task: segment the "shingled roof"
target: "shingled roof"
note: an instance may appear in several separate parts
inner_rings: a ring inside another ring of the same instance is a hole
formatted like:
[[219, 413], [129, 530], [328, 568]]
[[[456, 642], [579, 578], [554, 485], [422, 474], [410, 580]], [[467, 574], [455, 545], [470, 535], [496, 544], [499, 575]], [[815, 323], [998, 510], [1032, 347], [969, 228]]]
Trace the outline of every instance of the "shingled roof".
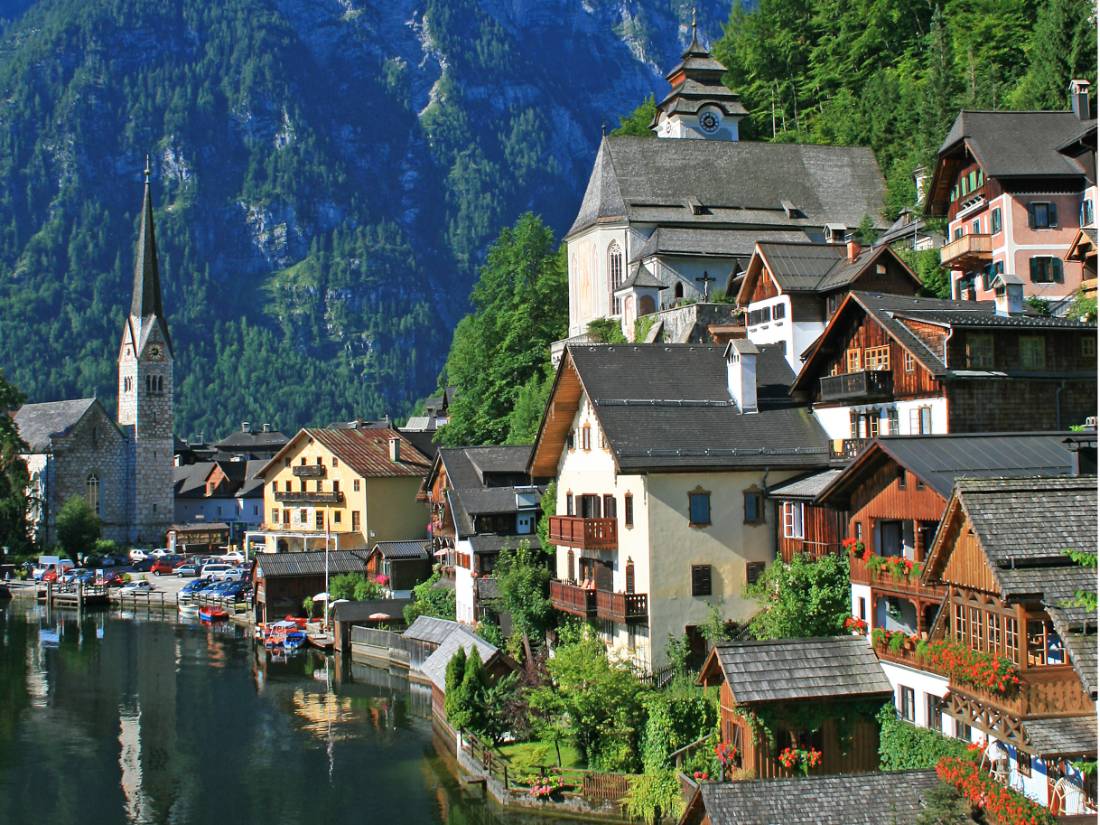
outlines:
[[1024, 720], [1022, 724], [1026, 743], [1025, 748], [1040, 757], [1069, 757], [1094, 756], [1097, 752], [1097, 721], [1095, 715], [1090, 716], [1048, 719]]
[[438, 648], [421, 664], [421, 672], [432, 684], [442, 692], [446, 690], [445, 680], [447, 666], [460, 647], [469, 655], [476, 646], [483, 664], [487, 664], [500, 653], [499, 649], [463, 625], [459, 625], [443, 639]]
[[428, 542], [421, 540], [394, 540], [376, 542], [372, 551], [378, 551], [383, 558], [390, 559], [429, 559]]
[[808, 409], [792, 404], [786, 392], [793, 375], [779, 345], [761, 345], [757, 361], [758, 414], [742, 414], [728, 393], [724, 347], [668, 344], [664, 345], [594, 345], [570, 346], [561, 369], [575, 368], [587, 397], [591, 400], [620, 470], [750, 467], [813, 467], [827, 464], [826, 435]]
[[258, 575], [266, 578], [323, 575], [327, 566], [330, 575], [348, 573], [365, 573], [367, 551], [329, 551], [328, 553], [316, 551], [269, 554], [265, 553], [256, 554], [255, 561]]
[[844, 287], [852, 283], [883, 257], [893, 258], [896, 264], [911, 277], [915, 289], [920, 287], [920, 281], [907, 264], [898, 257], [889, 246], [876, 246], [862, 249], [854, 260], [849, 260], [847, 245], [803, 242], [785, 243], [761, 241], [756, 244], [756, 249], [774, 280], [784, 292], [800, 292], [823, 293]]
[[867, 639], [862, 637], [824, 637], [816, 638], [721, 643], [714, 648], [701, 673], [707, 682], [719, 666], [737, 703], [747, 703], [865, 696], [892, 693], [892, 687]]
[[[692, 807], [700, 807], [712, 825], [870, 825], [916, 821], [924, 797], [939, 781], [934, 770], [906, 771], [775, 779], [701, 784], [697, 803], [693, 802]], [[694, 823], [700, 820], [690, 815], [684, 821]]]
[[25, 404], [16, 411], [13, 418], [20, 436], [27, 445], [30, 453], [40, 453], [49, 452], [52, 448], [53, 438], [66, 435], [84, 416], [93, 405], [100, 404], [95, 397], [89, 398]]
[[505, 514], [518, 512], [516, 487], [531, 488], [526, 470], [532, 448], [528, 445], [513, 446], [480, 446], [440, 448], [424, 486], [430, 487], [436, 474], [442, 470], [446, 472], [448, 488], [447, 495], [456, 529], [460, 538], [475, 534], [474, 516], [478, 514]]
[[[868, 148], [741, 141], [719, 141], [613, 136], [603, 138], [578, 214], [566, 238], [602, 221], [616, 219], [639, 223], [787, 228], [821, 227], [830, 222], [856, 228], [866, 215], [881, 221], [885, 185], [873, 153]], [[797, 213], [783, 209], [783, 200], [795, 205]], [[705, 209], [693, 210], [690, 198], [698, 201]]]
[[404, 637], [437, 645], [442, 643], [452, 632], [460, 626], [456, 621], [422, 615], [417, 617], [411, 625], [402, 633]]
[[1070, 111], [997, 111], [961, 110], [939, 149], [940, 154], [948, 153], [963, 141], [988, 177], [1063, 177], [1082, 177], [1082, 169], [1058, 149], [1080, 135], [1086, 124]]
[[[266, 464], [260, 474], [264, 475], [273, 468], [281, 468], [281, 460], [303, 438], [313, 439], [323, 445], [355, 472], [366, 478], [399, 477], [424, 477], [431, 468], [431, 463], [403, 434], [391, 428], [383, 427], [365, 428], [303, 428]], [[397, 461], [390, 460], [389, 443], [394, 437], [400, 440], [400, 455]]]
[[639, 261], [658, 254], [679, 256], [731, 258], [741, 267], [745, 266], [751, 258], [757, 241], [795, 242], [808, 240], [807, 235], [802, 229], [736, 229], [704, 226], [698, 227], [660, 226], [632, 255], [631, 262]]

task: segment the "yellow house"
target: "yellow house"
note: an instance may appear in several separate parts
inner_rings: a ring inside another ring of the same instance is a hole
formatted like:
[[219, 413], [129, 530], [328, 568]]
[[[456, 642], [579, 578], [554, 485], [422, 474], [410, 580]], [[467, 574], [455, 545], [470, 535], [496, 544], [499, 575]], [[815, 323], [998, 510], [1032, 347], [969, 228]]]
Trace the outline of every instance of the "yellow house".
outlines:
[[260, 529], [247, 534], [246, 540], [253, 550], [270, 553], [324, 549], [327, 535], [332, 550], [368, 549], [381, 541], [412, 539], [426, 537], [426, 519], [422, 504], [416, 500], [419, 488], [432, 463], [396, 430], [388, 428], [348, 428], [302, 428], [257, 474], [264, 480], [264, 521]]
[[702, 345], [574, 345], [566, 348], [532, 453], [530, 475], [557, 478], [556, 514], [550, 518], [549, 541], [556, 546], [555, 578], [551, 583], [551, 602], [557, 610], [595, 622], [609, 650], [646, 671], [665, 666], [668, 637], [687, 635], [697, 657], [706, 651], [701, 631], [715, 606], [726, 621], [745, 622], [759, 607], [743, 593], [775, 557], [775, 511], [765, 508], [765, 491], [770, 485], [827, 463], [826, 435], [806, 408], [793, 404], [786, 391], [794, 376], [778, 344], [759, 348], [742, 338], [725, 348]]

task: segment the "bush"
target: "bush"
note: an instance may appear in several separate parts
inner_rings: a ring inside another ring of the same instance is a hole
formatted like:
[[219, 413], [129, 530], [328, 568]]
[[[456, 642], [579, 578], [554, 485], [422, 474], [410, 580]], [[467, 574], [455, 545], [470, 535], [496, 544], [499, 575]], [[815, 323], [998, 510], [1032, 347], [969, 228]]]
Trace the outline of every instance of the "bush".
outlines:
[[884, 771], [895, 771], [917, 769], [932, 769], [943, 757], [972, 758], [973, 754], [967, 748], [967, 742], [950, 738], [929, 728], [920, 728], [898, 718], [893, 705], [887, 704], [879, 714], [880, 729], [880, 768]]
[[633, 819], [640, 819], [648, 825], [654, 825], [659, 819], [678, 820], [684, 810], [684, 801], [679, 781], [675, 771], [667, 770], [654, 775], [650, 774], [630, 778], [628, 793], [624, 801], [627, 814]]
[[650, 694], [642, 699], [646, 713], [646, 720], [641, 739], [642, 762], [646, 773], [655, 773], [674, 767], [671, 754], [712, 733], [716, 728], [718, 716], [717, 692], [710, 696], [701, 688], [694, 685], [678, 683], [674, 688], [660, 692]]
[[435, 584], [440, 580], [441, 575], [437, 569], [429, 579], [415, 586], [412, 593], [413, 601], [403, 609], [404, 617], [407, 624], [411, 624], [420, 614], [455, 621], [456, 613], [455, 590], [448, 588], [436, 588]]
[[101, 527], [99, 518], [87, 500], [74, 495], [63, 504], [57, 516], [57, 533], [60, 546], [70, 558], [76, 559], [80, 552], [86, 552], [99, 539]]

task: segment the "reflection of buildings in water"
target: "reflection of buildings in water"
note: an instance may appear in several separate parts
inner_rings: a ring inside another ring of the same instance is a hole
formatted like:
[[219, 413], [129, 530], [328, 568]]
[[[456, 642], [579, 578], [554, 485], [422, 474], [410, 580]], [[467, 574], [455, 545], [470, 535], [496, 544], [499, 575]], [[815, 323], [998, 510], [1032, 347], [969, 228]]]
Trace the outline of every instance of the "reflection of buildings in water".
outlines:
[[119, 709], [120, 727], [119, 741], [120, 745], [119, 764], [121, 777], [120, 784], [124, 796], [127, 822], [132, 824], [146, 821], [144, 814], [148, 807], [148, 802], [142, 785], [141, 748], [142, 744], [141, 729], [141, 713], [140, 708], [131, 711], [121, 705]]
[[[49, 675], [46, 665], [44, 647], [48, 645], [43, 639], [42, 634], [46, 628], [41, 628], [40, 633], [39, 645], [28, 645], [26, 653], [26, 688], [30, 706], [37, 708], [44, 708], [48, 706], [49, 690]], [[56, 634], [53, 635], [54, 640], [52, 646], [56, 646]]]
[[361, 726], [365, 720], [363, 716], [355, 707], [350, 698], [338, 696], [334, 693], [316, 693], [297, 688], [292, 695], [292, 709], [295, 715], [306, 723], [302, 728], [321, 741], [352, 739], [357, 738], [361, 733]]

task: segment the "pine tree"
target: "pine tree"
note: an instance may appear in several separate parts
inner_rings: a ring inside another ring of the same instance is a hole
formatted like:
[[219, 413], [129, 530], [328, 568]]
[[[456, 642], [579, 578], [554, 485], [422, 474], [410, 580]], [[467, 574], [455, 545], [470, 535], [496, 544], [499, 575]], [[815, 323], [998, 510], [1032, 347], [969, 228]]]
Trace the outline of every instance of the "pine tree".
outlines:
[[1016, 108], [1060, 110], [1067, 108], [1069, 80], [1076, 78], [1088, 79], [1095, 86], [1097, 75], [1096, 26], [1096, 6], [1091, 0], [1047, 0], [1039, 9], [1028, 51], [1028, 69], [1011, 98], [1011, 104]]

